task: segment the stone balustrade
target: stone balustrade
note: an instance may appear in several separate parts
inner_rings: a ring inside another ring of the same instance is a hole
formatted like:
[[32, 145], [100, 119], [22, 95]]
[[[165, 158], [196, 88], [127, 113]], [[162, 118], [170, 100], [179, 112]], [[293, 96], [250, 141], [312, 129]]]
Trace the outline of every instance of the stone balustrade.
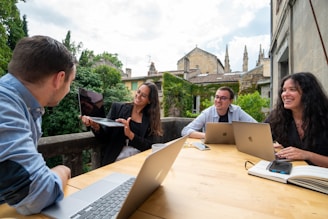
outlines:
[[[91, 169], [95, 169], [100, 167], [100, 149], [102, 143], [95, 138], [92, 132], [84, 132], [82, 133], [77, 133], [53, 136], [46, 137], [42, 137], [39, 142], [38, 147], [38, 151], [42, 154], [45, 159], [50, 158], [57, 156], [62, 156], [63, 164], [71, 168], [72, 173], [72, 177], [79, 175], [83, 173], [83, 151], [87, 150], [91, 151]], [[193, 120], [192, 118], [170, 117], [164, 117], [161, 119], [164, 136], [158, 137], [157, 142], [165, 143], [181, 136], [181, 131], [183, 127]]]

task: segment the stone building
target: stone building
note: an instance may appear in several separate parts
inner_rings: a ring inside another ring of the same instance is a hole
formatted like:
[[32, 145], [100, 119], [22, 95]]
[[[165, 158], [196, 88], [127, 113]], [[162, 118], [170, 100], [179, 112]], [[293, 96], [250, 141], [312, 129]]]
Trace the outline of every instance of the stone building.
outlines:
[[[240, 85], [240, 91], [249, 89], [251, 87], [259, 87], [264, 97], [268, 97], [270, 94], [268, 91], [270, 87], [270, 70], [269, 65], [270, 61], [268, 58], [264, 58], [264, 51], [262, 51], [260, 46], [259, 58], [257, 62], [257, 66], [248, 72], [248, 58], [247, 47], [244, 48], [242, 71], [231, 72], [230, 65], [230, 58], [228, 52], [228, 46], [226, 47], [225, 62], [225, 66], [223, 66], [221, 61], [214, 55], [197, 47], [196, 47], [180, 59], [177, 62], [177, 71], [158, 71], [155, 66], [155, 63], [151, 63], [148, 71], [147, 76], [135, 77], [131, 77], [131, 69], [127, 69], [125, 75], [123, 75], [122, 80], [132, 93], [134, 95], [139, 85], [146, 81], [152, 81], [157, 85], [159, 92], [159, 98], [161, 102], [163, 97], [162, 86], [162, 77], [164, 72], [170, 73], [174, 75], [179, 76], [192, 83], [201, 85], [239, 83]], [[193, 112], [200, 112], [200, 97], [194, 97], [194, 107]]]
[[316, 75], [328, 94], [328, 60], [327, 56], [328, 38], [328, 27], [326, 23], [328, 15], [328, 0], [271, 0], [271, 12], [272, 24], [271, 29], [272, 39], [270, 47], [272, 88], [272, 104], [274, 104], [278, 95], [278, 89], [282, 78], [286, 75], [298, 72], [309, 71]]
[[185, 74], [184, 78], [194, 84], [211, 84], [215, 83], [216, 84], [225, 83], [229, 82], [234, 83], [238, 82], [240, 78], [241, 72], [231, 72], [229, 61], [228, 46], [226, 48], [225, 62], [225, 66], [223, 66], [220, 60], [216, 56], [197, 47], [192, 50], [183, 57], [178, 61], [177, 66], [178, 70], [183, 70]]
[[199, 69], [199, 71], [203, 74], [217, 74], [224, 73], [224, 67], [219, 59], [214, 55], [208, 52], [201, 49], [196, 46], [196, 47], [183, 57], [177, 62], [177, 69], [180, 70], [185, 70], [187, 71], [191, 69]]
[[[256, 67], [250, 70], [243, 73], [240, 79], [240, 85], [239, 89], [241, 93], [256, 89], [260, 92], [261, 96], [265, 98], [269, 98], [271, 97], [270, 86], [270, 60], [269, 58], [265, 58], [264, 52], [261, 48], [261, 44], [258, 59], [256, 63]], [[246, 52], [246, 48], [245, 46], [245, 50]]]

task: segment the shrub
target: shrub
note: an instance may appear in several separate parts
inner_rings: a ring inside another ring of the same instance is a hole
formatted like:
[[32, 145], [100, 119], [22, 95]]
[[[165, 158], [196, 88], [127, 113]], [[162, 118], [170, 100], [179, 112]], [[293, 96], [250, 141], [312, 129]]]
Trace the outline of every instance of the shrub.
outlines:
[[257, 92], [241, 95], [239, 95], [237, 100], [235, 102], [236, 105], [238, 105], [246, 112], [259, 122], [265, 121], [264, 120], [266, 116], [265, 108], [269, 108], [270, 104], [270, 99], [261, 97], [258, 91], [255, 91]]

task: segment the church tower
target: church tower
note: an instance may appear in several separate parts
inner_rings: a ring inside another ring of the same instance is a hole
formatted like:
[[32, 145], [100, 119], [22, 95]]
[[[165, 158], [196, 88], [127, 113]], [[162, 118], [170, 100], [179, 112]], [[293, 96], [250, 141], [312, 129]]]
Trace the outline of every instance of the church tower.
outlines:
[[248, 55], [246, 46], [245, 44], [243, 59], [243, 72], [247, 72], [248, 70]]
[[230, 73], [231, 71], [229, 61], [228, 46], [229, 45], [226, 45], [226, 49], [225, 60], [224, 72], [226, 73]]
[[262, 62], [262, 61], [264, 58], [264, 50], [262, 51], [261, 45], [260, 43], [260, 48], [258, 58], [258, 62], [257, 60], [256, 66], [259, 66]]
[[148, 76], [157, 75], [158, 73], [155, 67], [155, 66], [154, 62], [151, 62], [151, 64], [149, 68], [148, 75]]

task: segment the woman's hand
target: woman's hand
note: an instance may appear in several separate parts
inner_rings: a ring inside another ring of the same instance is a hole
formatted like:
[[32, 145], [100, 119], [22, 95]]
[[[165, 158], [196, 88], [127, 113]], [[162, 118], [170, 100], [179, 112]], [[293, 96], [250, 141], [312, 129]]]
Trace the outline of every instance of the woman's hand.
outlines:
[[93, 130], [98, 131], [99, 131], [100, 127], [100, 125], [92, 120], [89, 116], [80, 116], [82, 123], [87, 127], [91, 127]]
[[121, 118], [114, 120], [123, 124], [124, 124], [124, 131], [125, 135], [130, 139], [128, 140], [132, 140], [134, 138], [134, 134], [131, 130], [129, 125], [131, 118], [130, 116], [127, 120], [126, 120], [122, 118]]
[[282, 149], [278, 152], [277, 151], [277, 155], [279, 158], [283, 158], [291, 160], [309, 160], [310, 156], [309, 151], [307, 151], [297, 148], [290, 146], [289, 147]]

